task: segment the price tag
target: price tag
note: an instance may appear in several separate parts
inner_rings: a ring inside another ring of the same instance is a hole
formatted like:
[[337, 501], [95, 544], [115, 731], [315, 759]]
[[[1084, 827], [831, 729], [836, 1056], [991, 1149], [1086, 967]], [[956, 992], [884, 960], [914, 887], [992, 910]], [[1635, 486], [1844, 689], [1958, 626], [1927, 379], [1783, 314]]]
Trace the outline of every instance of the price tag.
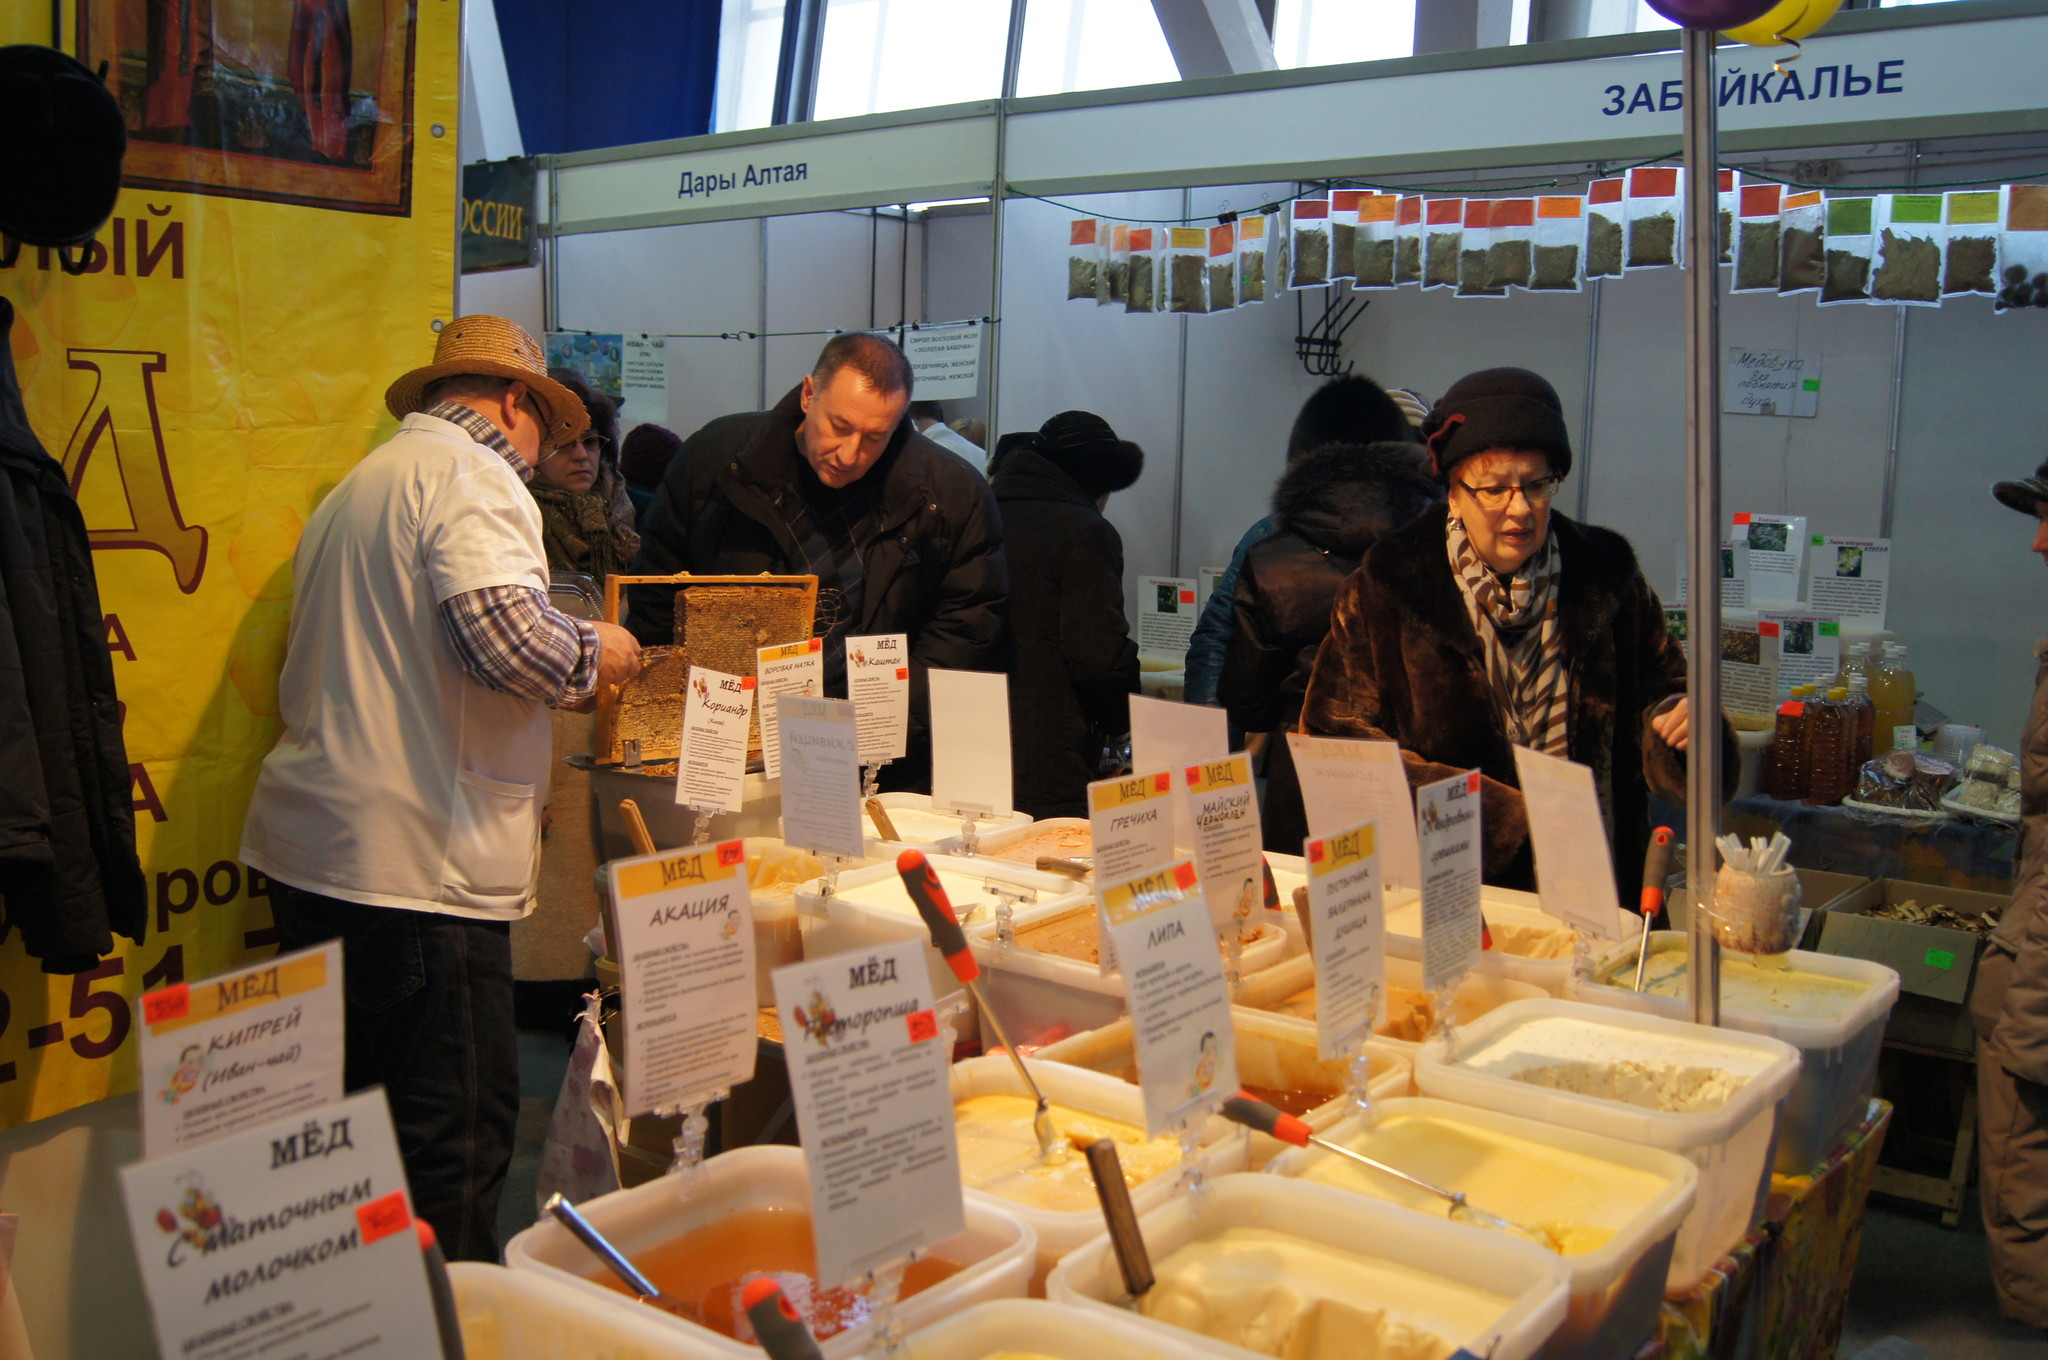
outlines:
[[1315, 948], [1312, 953], [1316, 986], [1318, 1055], [1325, 1063], [1348, 1057], [1370, 1036], [1376, 1003], [1384, 991], [1385, 960], [1383, 898], [1375, 824], [1366, 823], [1320, 839], [1311, 838], [1305, 843], [1304, 857], [1308, 872], [1308, 897]]
[[1149, 1136], [1161, 1136], [1187, 1118], [1213, 1108], [1238, 1087], [1228, 988], [1205, 907], [1195, 894], [1199, 886], [1194, 866], [1185, 860], [1104, 889], [1102, 896], [1119, 957], [1124, 961], [1136, 1056]]
[[1225, 759], [1188, 766], [1184, 772], [1190, 809], [1195, 826], [1195, 863], [1201, 878], [1212, 924], [1219, 937], [1233, 931], [1241, 937], [1262, 902], [1262, 836], [1257, 794], [1247, 755], [1240, 753]]
[[858, 717], [860, 764], [881, 764], [906, 755], [909, 705], [909, 652], [906, 633], [846, 638], [845, 642], [848, 695], [855, 706]]
[[933, 757], [932, 798], [935, 811], [982, 817], [1008, 814], [1012, 809], [1012, 769], [1007, 676], [1003, 674], [936, 669], [928, 670]]
[[1417, 832], [1422, 865], [1421, 910], [1424, 990], [1433, 993], [1460, 980], [1476, 962], [1482, 949], [1481, 884], [1481, 774], [1476, 770], [1418, 788]]
[[[1129, 700], [1134, 769], [1180, 771], [1189, 765], [1226, 758], [1230, 753], [1227, 717], [1222, 709], [1134, 695]], [[1188, 850], [1195, 844], [1194, 829], [1185, 797], [1175, 798], [1174, 845]]]
[[144, 1156], [159, 1157], [339, 1100], [344, 1090], [344, 1009], [340, 942], [329, 943], [195, 983], [182, 983], [143, 995], [139, 1058]]
[[186, 1360], [237, 1360], [257, 1353], [358, 1360], [410, 1360], [435, 1351], [438, 1335], [419, 1242], [384, 1092], [374, 1087], [312, 1113], [295, 1114], [125, 1167], [120, 1173], [127, 1218], [155, 1326], [159, 1354]]
[[780, 746], [777, 708], [774, 700], [784, 694], [815, 697], [823, 694], [822, 639], [814, 638], [805, 641], [757, 649], [757, 697], [765, 779], [780, 779]]
[[819, 1285], [830, 1288], [964, 1231], [965, 1221], [951, 1093], [922, 941], [908, 940], [874, 950], [856, 950], [789, 965], [772, 975], [794, 1101], [809, 1177]]
[[689, 670], [683, 730], [675, 796], [676, 804], [715, 811], [736, 812], [741, 811], [756, 679], [693, 666]]
[[1518, 746], [1515, 753], [1537, 868], [1540, 901], [1545, 912], [1564, 921], [1592, 939], [1624, 939], [1611, 853], [1590, 767]]
[[634, 1117], [660, 1108], [692, 1105], [752, 1078], [756, 1051], [755, 945], [743, 842], [736, 840], [683, 853], [670, 852], [611, 861], [608, 867], [620, 957], [622, 1014], [625, 1024], [626, 1115]]
[[857, 724], [854, 705], [849, 701], [803, 698], [784, 694], [777, 699], [782, 775], [782, 821], [786, 844], [818, 854], [860, 859], [864, 849], [861, 808]]
[[1420, 884], [1419, 862], [1414, 835], [1414, 799], [1399, 748], [1394, 742], [1308, 736], [1290, 732], [1287, 738], [1302, 789], [1309, 832], [1313, 836], [1328, 836], [1369, 821], [1377, 822], [1380, 866], [1386, 883], [1413, 888]]

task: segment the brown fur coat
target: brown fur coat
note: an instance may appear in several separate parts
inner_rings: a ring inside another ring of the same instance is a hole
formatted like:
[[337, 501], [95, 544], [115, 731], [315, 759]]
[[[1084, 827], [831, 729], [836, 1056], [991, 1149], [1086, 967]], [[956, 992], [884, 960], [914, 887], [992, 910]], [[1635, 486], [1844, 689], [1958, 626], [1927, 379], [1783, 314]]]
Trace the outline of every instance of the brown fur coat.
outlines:
[[[1534, 867], [1513, 752], [1485, 676], [1482, 648], [1449, 565], [1445, 544], [1446, 509], [1440, 506], [1377, 543], [1337, 594], [1330, 631], [1320, 647], [1304, 701], [1300, 730], [1310, 734], [1397, 741], [1406, 761], [1411, 788], [1475, 768], [1484, 773], [1482, 812], [1486, 880], [1508, 887], [1534, 887]], [[1568, 755], [1611, 783], [1612, 849], [1623, 906], [1635, 905], [1648, 838], [1650, 794], [1681, 805], [1685, 794], [1685, 757], [1657, 739], [1646, 719], [1662, 700], [1685, 691], [1685, 654], [1667, 633], [1660, 601], [1641, 573], [1634, 552], [1622, 535], [1552, 515], [1550, 524], [1563, 556], [1559, 599], [1570, 686]], [[1737, 769], [1733, 732], [1723, 724], [1723, 770], [1730, 787]]]

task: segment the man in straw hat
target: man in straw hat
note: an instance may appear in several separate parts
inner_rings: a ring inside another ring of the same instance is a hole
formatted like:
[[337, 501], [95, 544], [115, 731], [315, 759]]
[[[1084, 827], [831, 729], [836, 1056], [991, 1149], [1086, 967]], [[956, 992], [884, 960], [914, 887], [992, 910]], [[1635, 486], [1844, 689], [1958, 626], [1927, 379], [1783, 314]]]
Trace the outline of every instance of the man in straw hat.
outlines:
[[241, 859], [270, 877], [273, 912], [286, 950], [340, 938], [345, 956], [347, 1086], [385, 1086], [415, 1202], [451, 1258], [497, 1260], [496, 1207], [512, 1151], [519, 1094], [508, 923], [531, 910], [552, 743], [548, 708], [578, 708], [638, 669], [638, 644], [620, 627], [571, 619], [549, 605], [540, 513], [524, 485], [546, 453], [580, 437], [588, 422], [583, 403], [547, 375], [542, 350], [520, 326], [499, 317], [466, 316], [442, 329], [433, 363], [400, 376], [386, 394], [399, 431], [351, 470], [312, 514], [294, 557], [295, 602], [278, 700], [286, 729], [263, 764], [244, 831]]

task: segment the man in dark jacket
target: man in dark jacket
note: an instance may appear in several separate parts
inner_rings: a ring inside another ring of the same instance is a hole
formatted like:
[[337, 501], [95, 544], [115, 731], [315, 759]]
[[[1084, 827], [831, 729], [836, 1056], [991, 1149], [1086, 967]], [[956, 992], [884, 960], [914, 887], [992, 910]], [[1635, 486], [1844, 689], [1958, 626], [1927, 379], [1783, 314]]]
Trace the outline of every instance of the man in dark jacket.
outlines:
[[1340, 586], [1376, 540], [1411, 521], [1440, 498], [1438, 486], [1425, 470], [1423, 446], [1405, 441], [1363, 445], [1333, 443], [1292, 463], [1272, 497], [1277, 531], [1249, 549], [1234, 592], [1234, 627], [1229, 638], [1218, 694], [1233, 725], [1249, 733], [1271, 734], [1261, 754], [1267, 786], [1262, 822], [1267, 850], [1299, 855], [1308, 828], [1300, 788], [1284, 733], [1296, 724], [1318, 648], [1330, 625], [1332, 605]]
[[1100, 512], [1109, 494], [1130, 487], [1142, 472], [1143, 453], [1092, 412], [1070, 411], [1054, 416], [1033, 436], [1014, 442], [995, 474], [993, 488], [1010, 536], [1012, 658], [1009, 667], [1015, 806], [1036, 818], [1087, 815], [1086, 785], [1096, 774], [1105, 739], [1129, 729], [1129, 697], [1139, 686], [1138, 652], [1123, 612], [1123, 559], [1120, 535]]
[[[988, 486], [972, 466], [915, 433], [905, 418], [912, 387], [911, 367], [899, 348], [881, 336], [852, 332], [827, 342], [813, 370], [771, 410], [721, 417], [693, 434], [670, 464], [645, 522], [634, 574], [817, 575], [820, 583], [816, 633], [822, 638], [827, 694], [845, 696], [844, 639], [854, 635], [907, 633], [912, 658], [910, 751], [885, 772], [884, 787], [921, 790], [929, 781], [926, 668], [996, 670], [1008, 587], [1001, 522]], [[645, 643], [673, 641], [673, 592], [660, 586], [630, 586], [628, 626]]]

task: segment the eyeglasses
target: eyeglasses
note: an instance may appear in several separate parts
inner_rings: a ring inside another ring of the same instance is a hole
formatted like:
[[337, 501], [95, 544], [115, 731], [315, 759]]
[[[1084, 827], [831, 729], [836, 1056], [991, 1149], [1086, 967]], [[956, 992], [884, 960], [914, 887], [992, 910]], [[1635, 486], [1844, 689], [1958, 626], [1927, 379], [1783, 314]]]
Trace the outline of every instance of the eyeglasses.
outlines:
[[1457, 485], [1468, 494], [1484, 509], [1491, 511], [1505, 509], [1518, 491], [1533, 508], [1546, 505], [1554, 499], [1564, 480], [1563, 476], [1551, 476], [1516, 486], [1475, 487], [1460, 481]]
[[541, 461], [545, 461], [560, 455], [572, 453], [582, 453], [594, 458], [601, 455], [607, 443], [601, 436], [588, 435], [579, 440], [553, 446]]

